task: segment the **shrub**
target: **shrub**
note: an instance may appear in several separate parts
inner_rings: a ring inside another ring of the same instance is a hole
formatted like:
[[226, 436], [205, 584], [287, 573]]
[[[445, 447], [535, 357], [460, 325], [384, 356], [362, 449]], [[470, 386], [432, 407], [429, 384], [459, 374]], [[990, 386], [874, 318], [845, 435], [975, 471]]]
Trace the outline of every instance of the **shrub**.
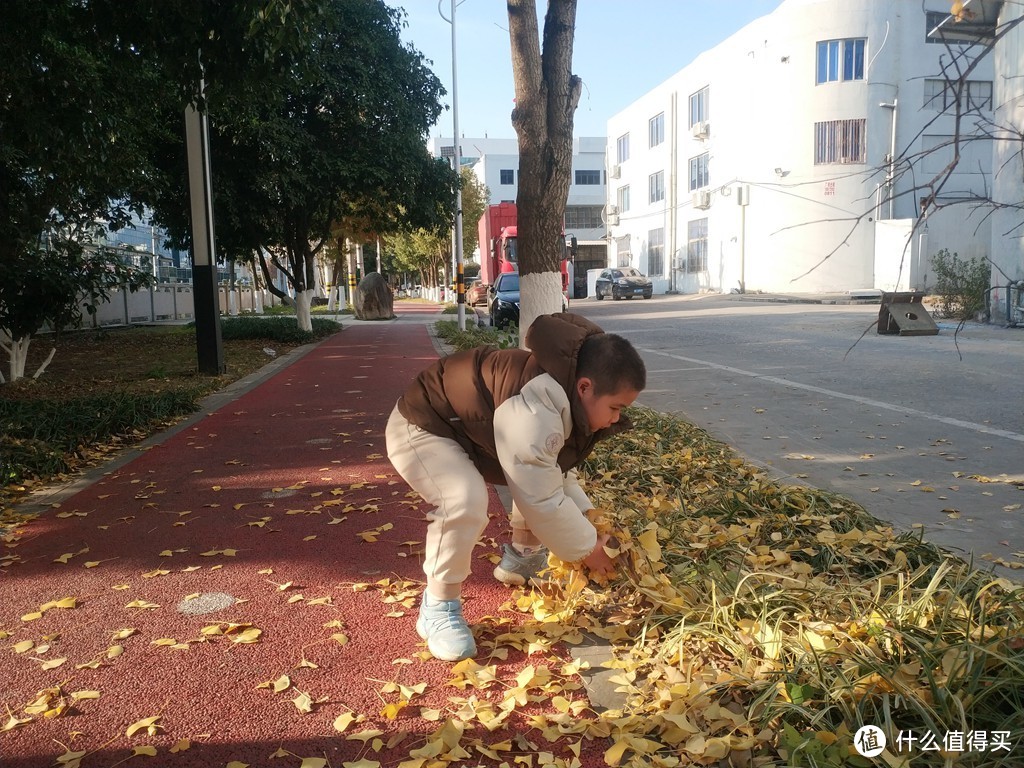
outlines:
[[305, 342], [326, 337], [340, 330], [341, 325], [334, 321], [323, 318], [312, 317], [312, 333], [299, 329], [294, 317], [275, 317], [242, 316], [221, 319], [222, 338], [226, 340], [253, 339], [282, 342]]
[[489, 326], [481, 328], [474, 324], [468, 323], [465, 331], [460, 331], [456, 321], [442, 320], [435, 324], [437, 334], [447, 343], [451, 345], [458, 351], [486, 345], [504, 349], [518, 347], [518, 328], [514, 323], [507, 329], [503, 331]]
[[197, 389], [146, 393], [126, 392], [97, 396], [51, 400], [0, 400], [0, 483], [19, 482], [34, 477], [50, 477], [73, 468], [85, 447], [106, 444], [116, 437], [148, 432], [159, 426], [196, 410], [201, 392]]
[[957, 253], [950, 253], [948, 249], [942, 249], [933, 258], [933, 267], [936, 280], [934, 292], [938, 296], [940, 309], [944, 316], [962, 320], [969, 320], [985, 308], [990, 279], [990, 268], [987, 259], [974, 257], [966, 260], [959, 257]]

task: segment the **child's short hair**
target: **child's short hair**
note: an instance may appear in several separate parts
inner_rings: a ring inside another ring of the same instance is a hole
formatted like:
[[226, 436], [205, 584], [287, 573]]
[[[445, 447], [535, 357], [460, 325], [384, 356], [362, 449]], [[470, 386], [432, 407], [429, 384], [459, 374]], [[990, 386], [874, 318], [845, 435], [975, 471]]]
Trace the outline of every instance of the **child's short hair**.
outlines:
[[646, 386], [646, 367], [639, 354], [628, 340], [616, 334], [608, 333], [589, 335], [583, 342], [578, 355], [576, 371], [576, 378], [588, 377], [593, 381], [596, 396], [611, 394], [627, 389], [642, 391]]

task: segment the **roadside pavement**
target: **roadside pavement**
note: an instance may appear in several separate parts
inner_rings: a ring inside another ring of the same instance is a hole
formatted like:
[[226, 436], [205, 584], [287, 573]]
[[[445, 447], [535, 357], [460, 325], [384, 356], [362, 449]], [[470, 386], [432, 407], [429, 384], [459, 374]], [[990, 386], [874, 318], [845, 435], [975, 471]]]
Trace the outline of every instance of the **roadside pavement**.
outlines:
[[[453, 665], [430, 658], [414, 629], [422, 583], [423, 506], [396, 474], [385, 455], [384, 428], [393, 404], [414, 376], [439, 355], [426, 325], [437, 319], [437, 306], [398, 304], [398, 319], [373, 324], [347, 320], [341, 334], [283, 357], [270, 370], [207, 403], [201, 414], [135, 452], [134, 457], [77, 483], [68, 497], [50, 496], [47, 509], [16, 540], [0, 545], [0, 705], [0, 764], [5, 768], [113, 766], [138, 755], [137, 763], [171, 767], [252, 766], [396, 765], [418, 750], [427, 755], [460, 740], [445, 723], [454, 712], [500, 694], [451, 686]], [[466, 592], [467, 619], [479, 625], [480, 662], [494, 665], [503, 690], [529, 665], [550, 666], [564, 696], [580, 698], [578, 676], [557, 672], [569, 655], [551, 650], [535, 630], [520, 632], [525, 616], [508, 603], [514, 594], [489, 574], [507, 525], [502, 504], [492, 491], [488, 529]], [[467, 764], [493, 765], [542, 750], [582, 766], [602, 765], [605, 739], [581, 742], [578, 735], [550, 743], [528, 727], [529, 715], [550, 710], [551, 689], [538, 688], [493, 734], [478, 725], [461, 736]], [[497, 744], [497, 762], [479, 744]]]

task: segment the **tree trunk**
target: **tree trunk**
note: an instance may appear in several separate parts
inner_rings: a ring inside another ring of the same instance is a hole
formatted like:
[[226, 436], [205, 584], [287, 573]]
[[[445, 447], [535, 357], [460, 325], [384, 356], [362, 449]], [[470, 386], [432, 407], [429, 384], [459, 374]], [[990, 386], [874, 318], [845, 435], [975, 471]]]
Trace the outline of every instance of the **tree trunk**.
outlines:
[[296, 286], [296, 312], [299, 330], [312, 332], [311, 315], [311, 306], [312, 300], [316, 293], [317, 282], [316, 275], [315, 253], [308, 249], [303, 255], [302, 270], [304, 274], [304, 279], [301, 286]]
[[[14, 340], [6, 331], [0, 331], [0, 347], [9, 355], [8, 379], [0, 372], [0, 383], [15, 382], [24, 378], [28, 352], [32, 339], [32, 335], [26, 335]], [[55, 346], [33, 375], [32, 379], [38, 379], [42, 374], [55, 356], [56, 349]]]
[[577, 0], [549, 0], [544, 26], [543, 51], [539, 40], [535, 0], [507, 0], [516, 104], [512, 114], [512, 122], [519, 140], [520, 174], [517, 199], [517, 245], [521, 278], [520, 345], [536, 316], [560, 311], [562, 307], [560, 265], [564, 252], [563, 224], [572, 164], [573, 116], [581, 94], [581, 80], [571, 72]]

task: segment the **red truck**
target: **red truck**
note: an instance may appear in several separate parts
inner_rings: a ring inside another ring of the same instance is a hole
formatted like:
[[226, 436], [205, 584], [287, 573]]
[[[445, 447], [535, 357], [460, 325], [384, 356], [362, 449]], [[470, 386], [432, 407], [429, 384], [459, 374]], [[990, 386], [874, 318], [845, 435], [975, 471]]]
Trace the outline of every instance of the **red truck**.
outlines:
[[[478, 236], [481, 259], [480, 279], [483, 284], [493, 285], [501, 273], [518, 271], [518, 262], [516, 249], [517, 233], [517, 209], [514, 203], [505, 202], [495, 205], [488, 206], [478, 223]], [[563, 293], [567, 293], [569, 284], [568, 269], [568, 251], [561, 260], [560, 267]], [[565, 248], [563, 236], [562, 243]]]

